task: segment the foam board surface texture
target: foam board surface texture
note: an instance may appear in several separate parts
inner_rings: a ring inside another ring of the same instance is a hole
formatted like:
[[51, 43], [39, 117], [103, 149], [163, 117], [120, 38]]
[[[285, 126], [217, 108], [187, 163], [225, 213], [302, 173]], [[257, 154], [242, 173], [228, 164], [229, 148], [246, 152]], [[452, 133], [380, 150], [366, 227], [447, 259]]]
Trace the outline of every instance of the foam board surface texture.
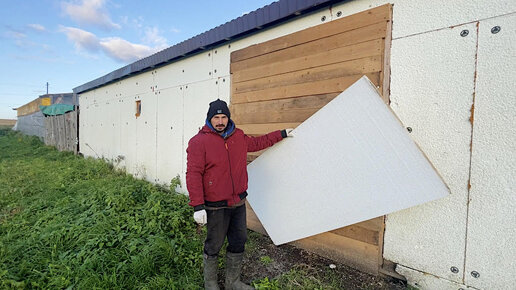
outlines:
[[447, 196], [450, 191], [433, 167], [389, 108], [384, 104], [374, 86], [366, 77], [362, 78], [300, 125], [294, 131], [295, 137], [285, 139], [268, 150], [249, 165], [249, 193], [248, 200], [273, 241], [277, 245], [325, 232]]

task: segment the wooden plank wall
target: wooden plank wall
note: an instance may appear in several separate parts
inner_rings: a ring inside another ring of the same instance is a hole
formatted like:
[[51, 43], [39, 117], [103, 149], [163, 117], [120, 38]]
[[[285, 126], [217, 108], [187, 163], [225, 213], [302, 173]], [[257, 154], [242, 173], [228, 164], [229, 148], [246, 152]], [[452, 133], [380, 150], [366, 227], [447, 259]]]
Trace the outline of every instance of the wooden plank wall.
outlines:
[[[231, 53], [231, 105], [232, 118], [238, 126], [250, 135], [261, 135], [274, 130], [295, 127], [312, 115], [362, 76], [367, 75], [380, 91], [385, 102], [389, 102], [389, 65], [391, 33], [392, 6], [388, 4], [379, 7], [310, 28]], [[347, 264], [369, 273], [378, 274], [383, 260], [382, 255], [384, 224], [384, 216], [294, 242], [294, 245]], [[258, 232], [266, 234], [265, 230], [250, 207], [248, 206], [248, 227]], [[263, 152], [248, 154], [248, 161], [251, 162]]]
[[47, 145], [56, 147], [59, 151], [71, 151], [77, 154], [77, 132], [78, 124], [77, 111], [72, 111], [62, 115], [53, 116], [49, 116], [45, 117], [45, 121], [46, 133], [44, 140], [45, 144]]

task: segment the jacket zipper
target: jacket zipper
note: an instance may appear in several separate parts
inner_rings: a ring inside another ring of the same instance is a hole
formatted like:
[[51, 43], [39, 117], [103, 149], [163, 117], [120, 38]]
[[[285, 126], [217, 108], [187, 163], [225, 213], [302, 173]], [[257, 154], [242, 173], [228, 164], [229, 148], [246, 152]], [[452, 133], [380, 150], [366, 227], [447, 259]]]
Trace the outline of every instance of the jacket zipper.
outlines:
[[228, 158], [229, 168], [231, 181], [233, 190], [232, 191], [232, 195], [233, 203], [236, 204], [235, 195], [235, 190], [233, 178], [232, 173], [231, 163], [230, 160], [230, 156], [227, 142], [224, 140], [226, 150]]

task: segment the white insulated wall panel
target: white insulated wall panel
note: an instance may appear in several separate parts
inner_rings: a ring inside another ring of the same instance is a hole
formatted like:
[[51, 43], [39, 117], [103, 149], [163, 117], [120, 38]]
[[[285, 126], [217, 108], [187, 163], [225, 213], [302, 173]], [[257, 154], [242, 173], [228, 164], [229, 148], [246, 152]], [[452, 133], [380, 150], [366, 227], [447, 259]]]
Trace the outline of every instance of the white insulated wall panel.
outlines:
[[[209, 103], [219, 98], [217, 85], [214, 80], [208, 80], [206, 81], [193, 83], [182, 87], [184, 94], [184, 128], [183, 126], [184, 134], [184, 142], [183, 161], [184, 159], [182, 174], [182, 183], [185, 189], [186, 187], [185, 177], [186, 167], [186, 162], [187, 158], [186, 154], [186, 150], [189, 140], [204, 126], [207, 112], [209, 107]], [[228, 99], [220, 98], [223, 100], [230, 104]]]
[[[516, 88], [515, 84], [516, 62], [516, 14], [500, 17], [479, 22], [477, 80], [474, 113], [471, 173], [471, 184], [468, 223], [465, 283], [483, 289], [514, 289], [516, 284], [516, 112]], [[490, 31], [497, 26], [502, 29], [495, 35]], [[473, 270], [480, 275], [476, 278], [472, 275]]]
[[106, 138], [103, 143], [104, 143], [104, 157], [112, 162], [116, 156], [120, 146], [120, 120], [119, 99], [110, 99], [105, 102], [104, 107], [104, 113], [106, 120], [104, 124], [106, 132]]
[[[218, 78], [229, 78], [230, 72], [230, 62], [227, 60], [230, 60], [230, 54], [233, 50], [230, 43], [225, 45], [220, 46], [211, 50], [212, 56], [213, 77]], [[229, 82], [229, 79], [225, 80]]]
[[[466, 224], [471, 132], [470, 113], [473, 99], [474, 85], [476, 41], [476, 24], [470, 24], [404, 38], [392, 41], [391, 56], [391, 107], [405, 126], [412, 128], [411, 136], [426, 154], [451, 189], [451, 195], [443, 199], [388, 215], [386, 221], [384, 240], [384, 257], [399, 264], [458, 282], [462, 281], [466, 232]], [[470, 31], [468, 37], [461, 37], [460, 32], [466, 29]], [[459, 273], [455, 274], [450, 271], [450, 267], [458, 267]]]
[[90, 143], [94, 141], [92, 137], [96, 125], [94, 117], [95, 115], [95, 91], [93, 90], [79, 96], [80, 107], [79, 122], [79, 144], [80, 152], [85, 156], [97, 157], [96, 156], [91, 147]]
[[172, 63], [168, 65], [155, 70], [155, 80], [158, 89], [164, 89], [182, 86], [197, 82], [208, 80], [213, 78], [212, 65], [212, 60], [213, 58], [212, 49], [204, 52], [194, 55], [180, 61]]
[[506, 14], [516, 12], [516, 1], [510, 0], [495, 0], [491, 1], [477, 0], [457, 0], [453, 1], [445, 0], [393, 0], [389, 1], [381, 0], [358, 0], [354, 1], [348, 1], [343, 4], [335, 5], [332, 10], [335, 15], [339, 10], [343, 13], [341, 17], [350, 15], [388, 3], [393, 3], [393, 28], [392, 35], [393, 39], [421, 33], [468, 23], [483, 19]]
[[90, 107], [90, 102], [93, 98], [93, 95], [82, 94], [78, 94], [79, 110], [80, 108], [79, 117], [79, 121], [78, 125], [79, 133], [79, 151], [86, 156], [89, 156], [88, 151], [83, 150], [84, 141], [88, 135], [88, 117], [90, 116], [89, 105]]
[[332, 230], [447, 196], [449, 191], [437, 173], [381, 98], [372, 83], [364, 76], [295, 129], [295, 136], [283, 140], [265, 152], [248, 166], [249, 178], [248, 200], [275, 244], [281, 244]]
[[118, 158], [116, 163], [118, 167], [125, 168], [128, 173], [134, 174], [136, 171], [136, 141], [137, 135], [136, 128], [136, 119], [135, 115], [136, 109], [136, 100], [140, 99], [136, 97], [131, 96], [127, 97], [122, 97], [119, 104], [120, 116], [120, 146], [116, 158]]
[[157, 99], [158, 97], [157, 92], [151, 92], [140, 96], [141, 104], [141, 115], [136, 120], [136, 155], [135, 176], [145, 179], [152, 182], [155, 182], [156, 176], [156, 143]]
[[170, 184], [171, 179], [182, 174], [183, 160], [183, 153], [185, 149], [183, 146], [183, 117], [183, 90], [177, 87], [161, 90], [158, 97], [157, 112], [158, 121], [157, 124], [157, 173], [157, 182], [161, 184]]
[[155, 86], [154, 79], [154, 71], [149, 71], [151, 72], [146, 72], [127, 79], [122, 80], [118, 82], [119, 90], [118, 97], [132, 97], [147, 93], [153, 91], [153, 86]]

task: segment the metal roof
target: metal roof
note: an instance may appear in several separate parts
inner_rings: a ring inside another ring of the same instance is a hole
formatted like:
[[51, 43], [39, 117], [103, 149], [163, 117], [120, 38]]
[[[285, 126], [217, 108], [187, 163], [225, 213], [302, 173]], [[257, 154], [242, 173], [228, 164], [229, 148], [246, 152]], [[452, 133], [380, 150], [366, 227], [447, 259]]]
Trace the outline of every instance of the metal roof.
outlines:
[[320, 9], [341, 1], [331, 0], [280, 0], [237, 18], [168, 48], [132, 63], [103, 76], [79, 86], [73, 89], [74, 93], [78, 94], [104, 85], [126, 77], [152, 69], [194, 54], [200, 51], [214, 47], [257, 31], [289, 20], [300, 15]]

